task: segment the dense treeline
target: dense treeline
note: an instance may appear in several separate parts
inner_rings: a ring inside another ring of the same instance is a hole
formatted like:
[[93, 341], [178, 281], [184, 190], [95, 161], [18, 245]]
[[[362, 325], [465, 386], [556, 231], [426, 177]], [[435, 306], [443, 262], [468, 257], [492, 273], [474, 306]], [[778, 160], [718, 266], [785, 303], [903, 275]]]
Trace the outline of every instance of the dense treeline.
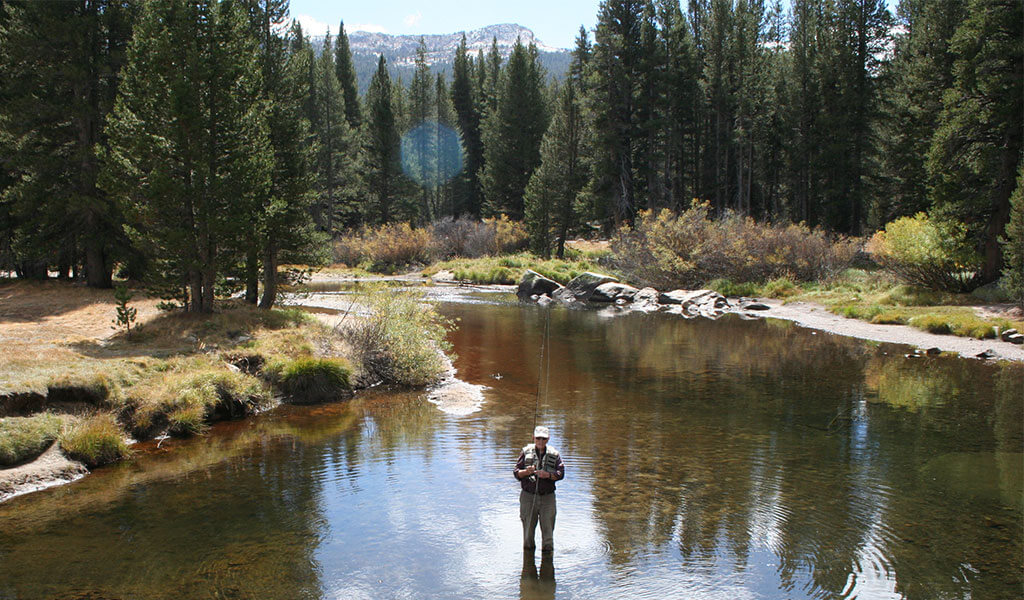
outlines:
[[798, 222], [843, 234], [860, 235], [918, 211], [965, 228], [980, 257], [977, 284], [999, 278], [1005, 246], [1013, 250], [1021, 202], [1011, 203], [1022, 155], [1024, 51], [1020, 0], [902, 0], [893, 16], [882, 0], [793, 0], [786, 10], [780, 0], [607, 0], [601, 4], [595, 31], [580, 30], [567, 74], [545, 73], [535, 47], [517, 43], [504, 58], [496, 45], [473, 56], [463, 43], [456, 52], [451, 80], [432, 75], [421, 47], [411, 82], [393, 81], [382, 56], [365, 96], [361, 97], [343, 23], [318, 55], [299, 26], [288, 19], [288, 0], [80, 0], [56, 3], [3, 0], [0, 14], [0, 266], [22, 277], [82, 277], [92, 286], [109, 286], [115, 267], [160, 286], [195, 310], [209, 310], [226, 283], [245, 289], [247, 301], [273, 306], [281, 262], [317, 263], [326, 259], [327, 240], [355, 227], [400, 222], [421, 224], [452, 216], [505, 216], [527, 222], [535, 252], [563, 254], [565, 238], [583, 232], [610, 233], [650, 209], [683, 210], [699, 199], [714, 214], [738, 213], [773, 222]]

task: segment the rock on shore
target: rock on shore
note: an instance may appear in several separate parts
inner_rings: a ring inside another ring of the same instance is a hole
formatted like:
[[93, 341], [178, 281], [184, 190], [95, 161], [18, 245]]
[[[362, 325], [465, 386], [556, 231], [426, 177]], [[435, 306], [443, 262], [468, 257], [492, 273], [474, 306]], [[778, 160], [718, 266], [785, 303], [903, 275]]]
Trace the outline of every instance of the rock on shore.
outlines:
[[600, 305], [605, 306], [612, 304], [607, 310], [638, 311], [646, 312], [665, 311], [688, 318], [702, 317], [716, 319], [729, 312], [739, 312], [751, 318], [758, 316], [754, 311], [768, 310], [768, 305], [746, 301], [735, 303], [713, 290], [674, 290], [662, 292], [650, 287], [640, 289], [621, 283], [615, 277], [591, 272], [583, 273], [564, 286], [544, 277], [533, 271], [527, 271], [519, 284], [517, 295], [522, 301], [533, 301], [543, 304], [555, 302], [571, 306]]

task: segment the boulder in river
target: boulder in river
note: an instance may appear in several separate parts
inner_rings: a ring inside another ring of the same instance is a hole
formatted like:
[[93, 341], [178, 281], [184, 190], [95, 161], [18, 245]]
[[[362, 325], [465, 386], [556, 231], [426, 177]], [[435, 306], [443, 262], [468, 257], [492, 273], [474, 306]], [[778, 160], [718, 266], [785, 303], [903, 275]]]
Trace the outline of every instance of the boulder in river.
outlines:
[[570, 301], [568, 297], [571, 295], [574, 300], [586, 302], [590, 300], [597, 287], [603, 284], [611, 282], [617, 282], [616, 278], [606, 275], [589, 272], [585, 272], [577, 276], [568, 283], [563, 290], [559, 290], [552, 296], [565, 301]]
[[745, 310], [759, 311], [763, 311], [770, 310], [770, 306], [763, 303], [757, 302], [748, 302], [741, 305], [741, 308]]
[[616, 282], [608, 282], [597, 286], [591, 296], [590, 301], [595, 302], [617, 302], [620, 300], [627, 301], [632, 300], [639, 290], [637, 288], [624, 284]]
[[658, 301], [659, 293], [655, 288], [649, 287], [645, 287], [636, 292], [632, 298], [632, 303], [629, 309], [646, 312], [653, 312], [659, 310], [660, 306]]
[[527, 270], [519, 283], [517, 291], [517, 297], [521, 300], [529, 299], [533, 296], [550, 295], [563, 286], [556, 282], [543, 276], [532, 270]]

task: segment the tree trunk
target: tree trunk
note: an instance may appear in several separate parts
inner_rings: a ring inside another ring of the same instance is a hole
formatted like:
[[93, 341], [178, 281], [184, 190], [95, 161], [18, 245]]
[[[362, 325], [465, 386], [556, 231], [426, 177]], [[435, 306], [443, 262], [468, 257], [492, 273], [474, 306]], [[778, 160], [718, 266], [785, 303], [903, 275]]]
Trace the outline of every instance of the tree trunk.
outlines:
[[85, 241], [85, 268], [87, 283], [88, 286], [94, 288], [112, 288], [112, 269], [108, 264], [102, 242], [92, 239], [88, 235]]
[[189, 307], [189, 312], [196, 313], [201, 312], [204, 302], [204, 298], [202, 280], [202, 276], [200, 272], [194, 268], [189, 271], [189, 284], [191, 300]]
[[259, 308], [264, 309], [269, 309], [273, 307], [276, 301], [277, 287], [277, 250], [272, 243], [268, 243], [264, 255], [264, 289], [263, 296], [259, 304]]
[[202, 278], [203, 296], [201, 306], [201, 312], [206, 313], [212, 313], [214, 306], [214, 290], [216, 279], [216, 274], [213, 266], [207, 266], [202, 273]]
[[251, 247], [248, 251], [246, 257], [246, 265], [245, 269], [246, 277], [246, 283], [245, 302], [249, 304], [256, 304], [258, 300], [259, 272], [259, 265], [258, 254], [255, 248]]

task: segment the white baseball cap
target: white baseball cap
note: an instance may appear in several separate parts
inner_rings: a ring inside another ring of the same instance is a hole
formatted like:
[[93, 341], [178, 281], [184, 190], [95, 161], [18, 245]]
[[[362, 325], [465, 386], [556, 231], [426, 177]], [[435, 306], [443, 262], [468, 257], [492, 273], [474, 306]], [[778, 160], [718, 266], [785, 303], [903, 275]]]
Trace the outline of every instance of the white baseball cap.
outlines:
[[540, 437], [545, 439], [549, 438], [549, 431], [548, 427], [544, 426], [537, 426], [534, 431], [534, 437], [536, 438]]

